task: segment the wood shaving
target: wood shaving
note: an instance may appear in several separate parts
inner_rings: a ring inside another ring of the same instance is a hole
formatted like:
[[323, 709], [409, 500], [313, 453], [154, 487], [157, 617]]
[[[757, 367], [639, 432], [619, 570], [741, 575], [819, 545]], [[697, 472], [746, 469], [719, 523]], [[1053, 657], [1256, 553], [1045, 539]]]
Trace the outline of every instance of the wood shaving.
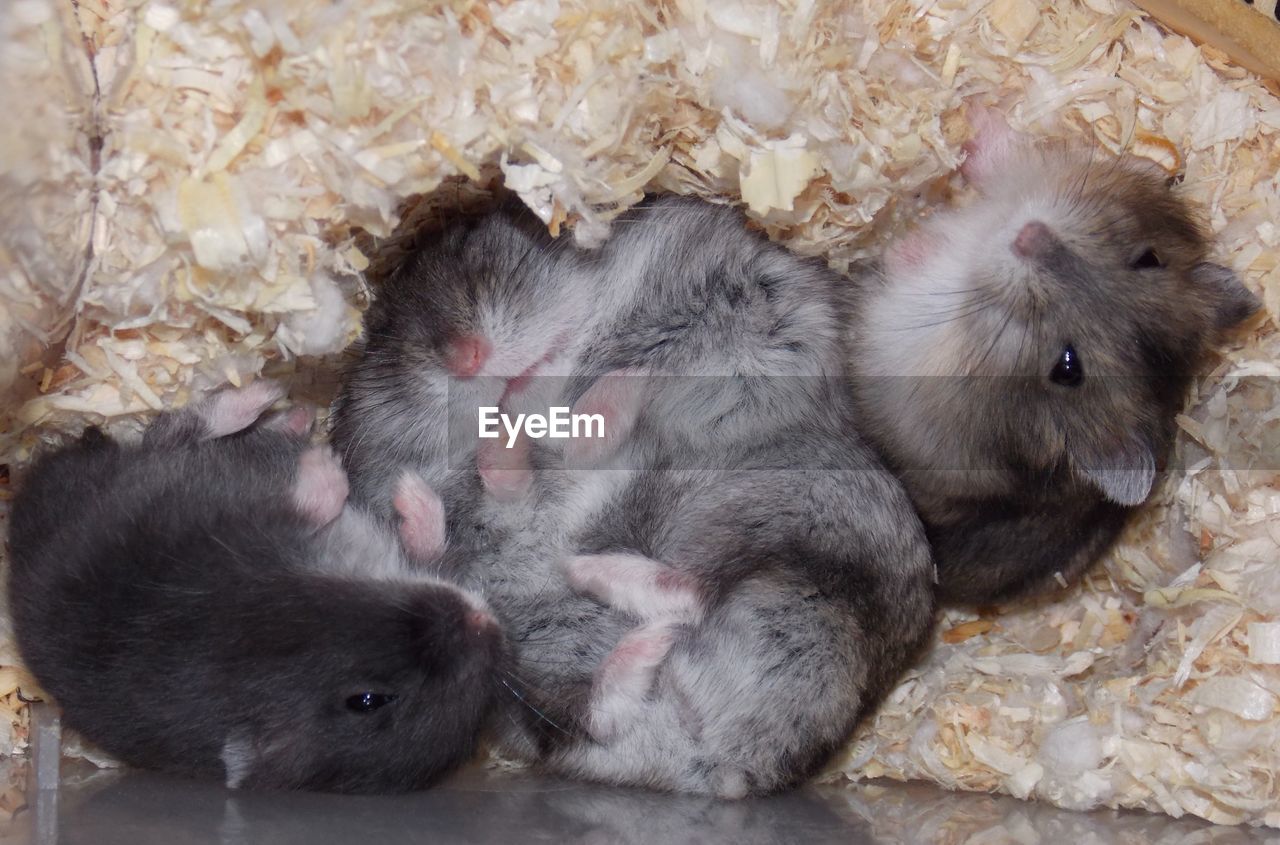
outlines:
[[[994, 790], [1068, 807], [1125, 806], [1222, 822], [1279, 825], [1280, 473], [1276, 465], [1280, 362], [1280, 97], [1250, 73], [1158, 26], [1122, 0], [960, 2], [697, 0], [471, 0], [304, 3], [13, 0], [0, 18], [0, 107], [0, 190], [0, 462], [19, 473], [39, 443], [93, 421], [119, 432], [224, 383], [240, 384], [266, 371], [322, 398], [333, 386], [331, 358], [356, 337], [368, 282], [407, 241], [401, 221], [450, 216], [502, 178], [553, 230], [591, 246], [607, 236], [611, 219], [652, 189], [741, 203], [769, 235], [843, 270], [950, 193], [966, 133], [962, 101], [973, 94], [1003, 106], [1016, 126], [1038, 135], [1085, 137], [1111, 153], [1129, 149], [1183, 175], [1181, 191], [1204, 208], [1222, 255], [1264, 299], [1266, 314], [1245, 330], [1193, 396], [1178, 447], [1181, 466], [1095, 574], [1057, 596], [984, 617], [947, 612], [936, 645], [865, 725], [829, 777], [924, 779], [957, 789]], [[16, 690], [0, 696], [0, 751], [24, 748], [23, 709]], [[0, 632], [0, 666], [18, 665], [7, 625]]]

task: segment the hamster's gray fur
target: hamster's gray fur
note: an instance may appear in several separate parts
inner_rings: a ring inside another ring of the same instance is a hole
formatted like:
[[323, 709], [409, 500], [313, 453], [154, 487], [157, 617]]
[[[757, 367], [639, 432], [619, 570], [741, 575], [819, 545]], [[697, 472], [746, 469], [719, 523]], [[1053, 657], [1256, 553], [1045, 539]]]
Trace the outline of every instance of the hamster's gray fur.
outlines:
[[22, 483], [12, 511], [9, 594], [18, 645], [27, 667], [62, 708], [66, 724], [127, 764], [224, 779], [229, 786], [368, 792], [421, 788], [472, 756], [477, 730], [489, 711], [504, 640], [479, 600], [446, 583], [408, 569], [393, 533], [345, 503], [347, 481], [328, 450], [307, 446], [305, 417], [292, 413], [254, 425], [259, 413], [281, 395], [279, 390], [261, 381], [241, 391], [224, 391], [194, 406], [158, 417], [137, 445], [123, 445], [90, 428], [78, 442], [37, 460]]
[[[855, 434], [841, 380], [843, 356], [832, 272], [747, 232], [738, 213], [704, 203], [668, 198], [647, 202], [617, 219], [614, 236], [595, 254], [556, 247], [506, 211], [446, 233], [390, 280], [371, 308], [365, 356], [353, 366], [340, 399], [333, 438], [361, 495], [386, 514], [387, 484], [406, 465], [442, 485], [450, 532], [442, 567], [481, 589], [506, 629], [516, 651], [518, 704], [492, 723], [505, 749], [560, 771], [609, 782], [733, 797], [782, 789], [816, 770], [920, 646], [932, 623], [931, 561], [922, 530], [903, 491]], [[593, 469], [566, 468], [565, 449], [548, 440], [532, 448], [533, 481], [526, 494], [502, 501], [484, 494], [474, 462], [442, 474], [451, 453], [421, 431], [443, 419], [439, 347], [491, 314], [515, 311], [490, 297], [498, 265], [508, 296], [533, 303], [534, 328], [503, 327], [513, 335], [535, 330], [560, 341], [554, 356], [531, 353], [493, 374], [510, 380], [489, 391], [517, 405], [525, 394], [511, 388], [530, 365], [566, 377], [556, 398], [573, 405], [610, 373], [642, 373], [630, 436]], [[444, 315], [434, 306], [435, 295], [480, 305], [480, 320], [465, 307]]]
[[933, 544], [943, 600], [970, 603], [1005, 600], [1075, 578], [1109, 549], [1135, 507], [1147, 499], [1171, 449], [1175, 416], [1185, 401], [1191, 378], [1220, 334], [1252, 313], [1259, 304], [1229, 269], [1208, 261], [1209, 241], [1201, 225], [1158, 166], [1129, 157], [1110, 160], [1066, 143], [1034, 143], [1015, 135], [992, 110], [975, 109], [971, 115], [977, 130], [963, 171], [981, 194], [970, 206], [938, 212], [889, 248], [882, 263], [859, 272], [851, 318], [850, 369], [864, 433], [907, 486]]

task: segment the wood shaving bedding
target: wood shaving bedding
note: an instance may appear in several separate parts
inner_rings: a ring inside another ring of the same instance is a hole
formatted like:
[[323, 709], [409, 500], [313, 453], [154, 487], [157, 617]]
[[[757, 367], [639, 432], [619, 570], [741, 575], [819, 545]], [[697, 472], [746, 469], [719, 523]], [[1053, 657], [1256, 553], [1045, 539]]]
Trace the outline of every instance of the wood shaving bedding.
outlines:
[[[740, 203], [769, 235], [844, 269], [950, 192], [964, 134], [963, 99], [974, 94], [1005, 106], [1013, 124], [1039, 135], [1086, 137], [1111, 152], [1128, 149], [1184, 174], [1182, 190], [1206, 209], [1222, 254], [1267, 306], [1205, 380], [1180, 423], [1179, 466], [1112, 555], [1079, 586], [1025, 606], [945, 615], [935, 647], [869, 720], [827, 777], [925, 779], [956, 788], [999, 791], [1069, 807], [1123, 806], [1280, 827], [1276, 750], [1280, 745], [1280, 497], [1276, 455], [1280, 364], [1280, 101], [1275, 87], [1157, 25], [1122, 0], [960, 2], [697, 0], [476, 0], [304, 3], [15, 0], [0, 21], [0, 103], [9, 117], [0, 131], [0, 461], [18, 477], [37, 444], [92, 420], [120, 432], [223, 383], [241, 384], [268, 371], [321, 398], [333, 387], [332, 358], [357, 336], [367, 280], [397, 247], [401, 215], [447, 217], [502, 179], [560, 236], [598, 244], [615, 215], [654, 189]], [[0, 752], [25, 744], [15, 651], [5, 623], [0, 637]]]

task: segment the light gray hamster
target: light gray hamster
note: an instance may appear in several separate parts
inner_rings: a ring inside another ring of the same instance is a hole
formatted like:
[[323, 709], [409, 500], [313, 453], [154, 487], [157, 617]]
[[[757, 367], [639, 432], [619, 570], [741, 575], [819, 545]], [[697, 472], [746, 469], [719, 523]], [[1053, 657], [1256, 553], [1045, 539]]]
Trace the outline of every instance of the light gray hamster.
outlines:
[[991, 109], [972, 110], [975, 133], [962, 171], [981, 195], [972, 205], [938, 212], [889, 248], [881, 264], [859, 272], [851, 317], [850, 369], [863, 432], [902, 479], [920, 513], [934, 549], [943, 600], [973, 603], [1004, 600], [1077, 577], [1110, 547], [1135, 507], [1146, 501], [1166, 461], [1191, 378], [1221, 334], [1250, 315], [1259, 304], [1228, 268], [1208, 261], [1209, 239], [1192, 211], [1155, 164], [1127, 156], [1112, 160], [1064, 143], [1035, 143], [1017, 134]]
[[[834, 274], [747, 231], [740, 216], [727, 208], [667, 197], [647, 202], [617, 219], [614, 236], [595, 254], [559, 247], [509, 210], [442, 234], [381, 289], [370, 312], [365, 355], [353, 365], [339, 403], [333, 438], [360, 495], [387, 513], [388, 485], [406, 466], [440, 486], [450, 529], [440, 568], [483, 592], [512, 640], [518, 671], [510, 680], [517, 698], [492, 728], [505, 750], [559, 771], [609, 782], [735, 797], [778, 790], [812, 773], [845, 739], [923, 641], [932, 624], [931, 561], [923, 532], [903, 491], [855, 434], [846, 393]], [[582, 455], [570, 444], [542, 440], [524, 445], [529, 473], [519, 488], [485, 486], [482, 459], [452, 464], [446, 437], [422, 431], [448, 417], [439, 383], [463, 337], [479, 324], [482, 343], [462, 345], [468, 380], [492, 375], [506, 382], [485, 388], [506, 407], [534, 407], [545, 400], [603, 406], [628, 435]], [[501, 368], [470, 365], [506, 354], [501, 336], [527, 337], [531, 331], [547, 340]], [[535, 326], [501, 326], [493, 316], [520, 313]], [[528, 378], [529, 369], [563, 378]]]
[[[38, 459], [23, 481], [13, 507], [8, 588], [18, 646], [28, 668], [62, 708], [66, 724], [126, 763], [186, 774], [221, 777], [231, 787], [381, 792], [424, 787], [472, 756], [479, 727], [490, 711], [503, 647], [502, 634], [478, 597], [408, 567], [396, 538], [369, 515], [346, 505], [347, 480], [328, 448], [308, 446], [309, 414], [292, 411], [258, 422], [259, 415], [283, 394], [276, 385], [259, 382], [157, 417], [140, 444], [123, 445], [90, 428], [77, 443]], [[422, 535], [434, 519], [431, 511], [404, 509], [404, 523]]]

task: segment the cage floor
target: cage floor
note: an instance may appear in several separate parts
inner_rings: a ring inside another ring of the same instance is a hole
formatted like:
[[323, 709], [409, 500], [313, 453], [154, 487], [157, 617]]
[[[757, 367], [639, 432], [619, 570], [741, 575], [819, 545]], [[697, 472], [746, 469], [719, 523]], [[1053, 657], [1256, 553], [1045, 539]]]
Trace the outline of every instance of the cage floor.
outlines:
[[225, 790], [220, 784], [137, 771], [103, 769], [58, 755], [57, 719], [46, 716], [35, 721], [32, 756], [0, 765], [0, 780], [19, 795], [18, 809], [7, 822], [0, 821], [0, 843], [43, 845], [181, 845], [269, 843], [273, 845], [349, 845], [354, 842], [509, 843], [643, 843], [649, 845], [672, 843], [841, 843], [845, 845], [896, 845], [900, 843], [991, 845], [1142, 843], [1193, 845], [1280, 842], [1280, 831], [1215, 826], [1201, 821], [1133, 812], [1077, 813], [1001, 796], [947, 792], [930, 785], [889, 782], [817, 784], [770, 798], [731, 802], [596, 786], [521, 771], [465, 770], [434, 790], [397, 796], [346, 796], [300, 793], [257, 793]]

